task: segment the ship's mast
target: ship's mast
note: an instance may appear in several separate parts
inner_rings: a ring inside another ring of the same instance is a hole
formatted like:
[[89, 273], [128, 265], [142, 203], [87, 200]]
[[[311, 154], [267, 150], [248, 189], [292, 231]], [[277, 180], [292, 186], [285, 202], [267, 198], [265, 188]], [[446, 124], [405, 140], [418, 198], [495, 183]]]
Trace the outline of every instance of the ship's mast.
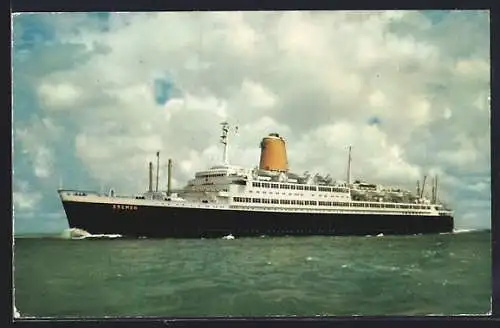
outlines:
[[434, 201], [437, 205], [438, 201], [438, 177], [436, 174], [435, 179], [435, 193], [434, 195], [435, 199]]
[[168, 162], [168, 172], [167, 189], [167, 195], [170, 196], [171, 196], [171, 188], [172, 170], [172, 159], [169, 159]]
[[153, 163], [151, 162], [149, 162], [149, 176], [148, 183], [149, 181], [148, 187], [148, 191], [151, 193], [153, 190]]
[[423, 182], [422, 184], [422, 188], [420, 194], [420, 198], [422, 198], [424, 193], [425, 185], [427, 176], [424, 176]]
[[157, 164], [156, 181], [156, 186], [155, 191], [158, 192], [159, 175], [159, 156], [160, 152], [158, 150], [156, 154], [157, 158]]
[[220, 142], [224, 145], [223, 154], [223, 163], [226, 165], [228, 165], [228, 139], [229, 125], [227, 122], [223, 122], [222, 124], [221, 122], [222, 128], [222, 133]]
[[432, 180], [431, 193], [431, 203], [434, 204], [435, 202], [435, 179], [433, 176]]
[[349, 150], [348, 157], [347, 177], [347, 183], [349, 187], [351, 184], [351, 164], [352, 160], [351, 155], [351, 146], [349, 146], [348, 149]]

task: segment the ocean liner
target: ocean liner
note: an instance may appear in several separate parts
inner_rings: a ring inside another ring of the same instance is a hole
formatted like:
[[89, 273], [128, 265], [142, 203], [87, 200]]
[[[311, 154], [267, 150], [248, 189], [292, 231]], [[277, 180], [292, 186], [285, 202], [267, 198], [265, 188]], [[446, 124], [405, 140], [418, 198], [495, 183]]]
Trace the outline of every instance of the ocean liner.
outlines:
[[198, 172], [183, 188], [174, 193], [171, 187], [172, 159], [168, 159], [168, 179], [166, 191], [158, 190], [159, 162], [159, 151], [156, 160], [156, 185], [153, 191], [153, 164], [149, 161], [149, 187], [147, 191], [138, 195], [120, 196], [112, 188], [106, 193], [62, 189], [58, 190], [70, 228], [81, 229], [91, 234], [117, 234], [130, 237], [159, 237], [202, 238], [232, 236], [339, 235], [405, 235], [453, 232], [454, 224], [453, 212], [437, 199], [437, 176], [432, 181], [432, 193], [430, 197], [424, 195], [425, 176], [421, 188], [417, 182], [416, 193], [397, 187], [380, 185], [358, 180], [351, 181], [351, 147], [349, 147], [346, 181], [335, 181], [329, 176], [293, 173], [289, 170], [285, 140], [278, 133], [271, 133], [262, 139], [259, 165], [253, 169], [228, 164], [228, 150], [229, 132], [233, 130], [226, 121], [222, 125], [223, 163]]

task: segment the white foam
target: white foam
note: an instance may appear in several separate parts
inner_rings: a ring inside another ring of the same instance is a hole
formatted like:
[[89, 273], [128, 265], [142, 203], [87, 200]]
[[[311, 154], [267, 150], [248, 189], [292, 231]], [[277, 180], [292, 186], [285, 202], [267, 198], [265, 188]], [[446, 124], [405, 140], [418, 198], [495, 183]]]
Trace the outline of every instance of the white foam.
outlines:
[[230, 234], [228, 235], [227, 235], [223, 237], [222, 238], [222, 239], [227, 240], [232, 240], [236, 238], [231, 234]]
[[119, 234], [94, 234], [96, 235], [91, 234], [90, 235], [83, 237], [83, 239], [94, 238], [112, 238], [110, 239], [116, 238], [120, 238], [123, 236]]
[[476, 231], [476, 229], [455, 229], [454, 228], [453, 233], [463, 233], [472, 232]]
[[66, 230], [65, 230], [62, 235], [63, 238], [67, 239], [78, 240], [92, 238], [119, 238], [123, 236], [119, 234], [91, 234], [88, 232], [82, 229], [76, 228], [71, 228]]
[[91, 234], [82, 229], [76, 228], [69, 228], [71, 229], [67, 229], [62, 232], [62, 238], [67, 239], [81, 239]]
[[382, 233], [378, 233], [380, 234], [376, 235], [376, 237], [382, 237], [385, 235]]

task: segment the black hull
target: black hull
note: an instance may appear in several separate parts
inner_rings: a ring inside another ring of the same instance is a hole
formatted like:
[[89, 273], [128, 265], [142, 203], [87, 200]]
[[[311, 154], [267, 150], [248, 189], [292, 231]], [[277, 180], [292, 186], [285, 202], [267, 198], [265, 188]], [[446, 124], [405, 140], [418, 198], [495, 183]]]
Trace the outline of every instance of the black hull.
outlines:
[[80, 228], [92, 234], [118, 234], [128, 237], [151, 237], [155, 238], [170, 237], [184, 238], [219, 237], [231, 234], [238, 237], [267, 235], [268, 236], [301, 235], [376, 235], [382, 233], [386, 235], [408, 235], [453, 232], [453, 217], [449, 216], [374, 215], [370, 214], [361, 215], [343, 214], [277, 212], [234, 211], [214, 209], [139, 206], [131, 209], [118, 209], [109, 204], [103, 204], [65, 201], [63, 204], [70, 228]]

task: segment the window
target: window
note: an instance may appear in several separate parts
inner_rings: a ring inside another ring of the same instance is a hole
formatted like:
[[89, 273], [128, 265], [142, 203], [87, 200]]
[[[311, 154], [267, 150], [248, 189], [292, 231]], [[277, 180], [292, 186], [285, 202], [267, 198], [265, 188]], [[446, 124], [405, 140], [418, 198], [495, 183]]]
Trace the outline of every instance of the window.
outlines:
[[295, 189], [300, 190], [304, 190], [304, 186], [299, 186], [301, 185], [295, 187], [297, 188]]

